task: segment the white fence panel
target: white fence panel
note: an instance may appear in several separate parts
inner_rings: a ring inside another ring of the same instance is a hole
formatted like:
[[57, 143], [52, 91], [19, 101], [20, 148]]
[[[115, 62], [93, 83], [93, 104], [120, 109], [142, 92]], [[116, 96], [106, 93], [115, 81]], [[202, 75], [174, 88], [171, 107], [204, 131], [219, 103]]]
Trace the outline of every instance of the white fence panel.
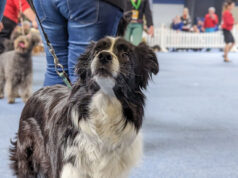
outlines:
[[[184, 48], [186, 49], [191, 48], [195, 49], [202, 48], [223, 48], [224, 46], [224, 41], [222, 31], [219, 31], [211, 33], [196, 33], [188, 32], [176, 31], [169, 28], [165, 27], [162, 25], [161, 27], [155, 28], [155, 33], [154, 37], [149, 37], [151, 36], [146, 35], [146, 39], [147, 43], [151, 46], [158, 45], [160, 45], [162, 49], [173, 48]], [[237, 26], [233, 29], [233, 34], [236, 40], [237, 42], [238, 40], [238, 33]], [[235, 48], [237, 49], [238, 46], [236, 44]]]

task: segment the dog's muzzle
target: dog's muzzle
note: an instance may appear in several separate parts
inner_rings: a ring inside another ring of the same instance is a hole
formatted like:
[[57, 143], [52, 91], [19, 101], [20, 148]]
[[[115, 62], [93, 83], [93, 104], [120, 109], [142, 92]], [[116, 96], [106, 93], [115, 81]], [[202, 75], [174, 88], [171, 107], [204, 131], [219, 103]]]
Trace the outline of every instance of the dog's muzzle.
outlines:
[[103, 65], [104, 65], [111, 62], [113, 57], [109, 52], [102, 52], [101, 53], [100, 52], [98, 56], [99, 62]]
[[114, 54], [109, 51], [101, 51], [94, 59], [92, 62], [91, 67], [93, 75], [96, 75], [102, 77], [116, 77], [119, 67], [119, 63], [117, 58]]

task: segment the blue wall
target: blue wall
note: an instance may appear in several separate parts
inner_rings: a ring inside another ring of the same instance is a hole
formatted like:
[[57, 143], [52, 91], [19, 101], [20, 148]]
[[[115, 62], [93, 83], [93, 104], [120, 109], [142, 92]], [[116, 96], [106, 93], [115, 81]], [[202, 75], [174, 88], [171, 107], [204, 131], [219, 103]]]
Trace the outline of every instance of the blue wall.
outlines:
[[157, 3], [170, 4], [185, 4], [185, 0], [153, 0], [153, 3]]

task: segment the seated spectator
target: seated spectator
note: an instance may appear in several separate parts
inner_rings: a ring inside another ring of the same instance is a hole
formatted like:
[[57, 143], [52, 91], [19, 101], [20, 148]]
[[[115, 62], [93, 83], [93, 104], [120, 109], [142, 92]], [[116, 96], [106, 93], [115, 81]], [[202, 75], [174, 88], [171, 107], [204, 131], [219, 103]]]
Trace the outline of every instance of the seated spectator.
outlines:
[[197, 33], [201, 33], [205, 31], [204, 26], [204, 24], [203, 19], [199, 18], [197, 18], [197, 24], [193, 26], [193, 31]]
[[182, 17], [181, 15], [181, 20], [183, 24], [182, 31], [190, 31], [191, 29], [191, 19], [189, 13], [189, 9], [188, 8], [184, 8], [183, 13]]
[[215, 9], [214, 7], [210, 7], [208, 11], [208, 13], [205, 17], [204, 24], [205, 32], [215, 32], [217, 29], [218, 21], [218, 17], [215, 13]]
[[176, 16], [173, 20], [172, 25], [171, 23], [171, 28], [174, 30], [181, 31], [183, 27], [183, 24], [181, 20], [180, 16]]

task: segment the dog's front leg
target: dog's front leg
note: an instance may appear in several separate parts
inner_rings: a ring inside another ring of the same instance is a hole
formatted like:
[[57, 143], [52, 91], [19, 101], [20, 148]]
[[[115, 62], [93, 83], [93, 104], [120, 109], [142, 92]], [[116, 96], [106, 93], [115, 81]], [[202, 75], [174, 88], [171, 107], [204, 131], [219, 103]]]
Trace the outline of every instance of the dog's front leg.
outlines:
[[3, 98], [4, 98], [4, 92], [5, 80], [4, 76], [0, 73], [0, 99]]
[[7, 79], [6, 84], [6, 91], [8, 99], [8, 103], [11, 103], [9, 104], [15, 103], [14, 89], [12, 83], [13, 82], [9, 79]]
[[19, 98], [20, 96], [19, 92], [19, 88], [17, 86], [14, 90], [14, 94], [15, 98]]
[[32, 93], [32, 75], [28, 75], [25, 80], [20, 86], [20, 95], [24, 103], [26, 103], [26, 102], [31, 95]]

